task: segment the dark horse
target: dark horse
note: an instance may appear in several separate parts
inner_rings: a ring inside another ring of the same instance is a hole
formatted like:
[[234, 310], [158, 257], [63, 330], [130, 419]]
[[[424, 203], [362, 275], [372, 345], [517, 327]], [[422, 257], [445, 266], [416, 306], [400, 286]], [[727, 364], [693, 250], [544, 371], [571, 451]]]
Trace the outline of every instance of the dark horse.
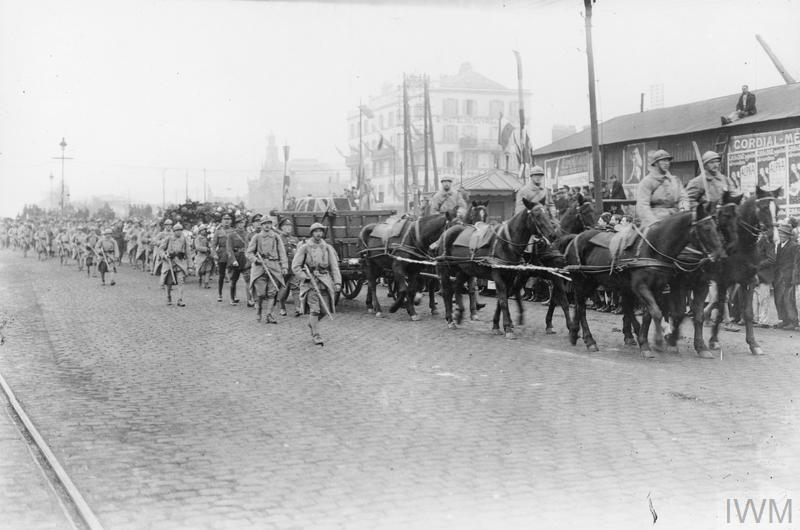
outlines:
[[[461, 230], [448, 229], [443, 236], [443, 242], [437, 270], [440, 279], [445, 307], [445, 316], [449, 328], [455, 329], [456, 325], [453, 321], [453, 293], [455, 292], [457, 307], [457, 323], [463, 315], [463, 286], [470, 276], [495, 281], [497, 302], [493, 320], [493, 333], [501, 334], [499, 323], [500, 313], [503, 313], [503, 328], [507, 338], [514, 338], [513, 327], [508, 306], [508, 294], [513, 286], [517, 270], [505, 266], [515, 266], [522, 263], [522, 256], [531, 236], [535, 234], [549, 239], [556, 235], [549, 215], [542, 205], [523, 200], [525, 208], [500, 225], [488, 228], [492, 231], [488, 244], [474, 250], [452, 245]], [[456, 280], [450, 279], [453, 273]]]
[[[677, 353], [681, 324], [686, 315], [686, 306], [687, 292], [692, 294], [691, 308], [694, 330], [694, 349], [700, 358], [714, 358], [707, 348], [703, 336], [704, 305], [709, 291], [709, 281], [714, 279], [720, 266], [724, 262], [710, 263], [698, 259], [697, 264], [689, 264], [673, 276], [669, 283], [669, 310], [671, 318], [672, 330], [666, 337], [668, 347]], [[739, 246], [738, 225], [739, 218], [738, 207], [742, 199], [742, 195], [733, 195], [725, 190], [719, 204], [712, 206], [719, 231], [722, 237], [728, 257], [735, 255]]]
[[[636, 250], [624, 251], [620, 259], [616, 261], [608, 249], [590, 242], [600, 231], [590, 230], [576, 236], [567, 249], [565, 256], [568, 265], [574, 267], [571, 275], [575, 298], [575, 320], [580, 323], [586, 348], [593, 352], [598, 349], [587, 322], [585, 301], [599, 285], [620, 291], [623, 310], [623, 328], [627, 345], [632, 343], [631, 326], [638, 329], [638, 342], [643, 355], [648, 358], [652, 357], [647, 335], [651, 318], [659, 322], [663, 316], [655, 297], [660, 294], [675, 270], [674, 263], [681, 251], [690, 243], [705, 250], [714, 260], [724, 255], [724, 249], [713, 218], [707, 213], [705, 205], [699, 204], [695, 212], [683, 212], [674, 214], [659, 221], [650, 226], [645, 238], [637, 237]], [[645, 305], [642, 326], [638, 325], [634, 315], [635, 296], [639, 297]], [[655, 326], [656, 335], [654, 348], [659, 351], [663, 350], [663, 334], [660, 326]], [[576, 325], [570, 332], [570, 343], [577, 344], [578, 330]]]
[[738, 243], [727, 259], [723, 259], [717, 266], [714, 272], [714, 277], [717, 282], [717, 299], [714, 305], [718, 311], [713, 325], [709, 344], [712, 349], [719, 349], [720, 345], [718, 337], [719, 326], [723, 320], [728, 288], [737, 284], [742, 292], [742, 314], [746, 328], [746, 340], [753, 355], [764, 355], [763, 350], [757, 342], [753, 330], [753, 313], [752, 304], [754, 284], [760, 261], [757, 245], [759, 235], [764, 232], [771, 245], [775, 239], [775, 228], [774, 223], [778, 208], [775, 200], [780, 194], [782, 190], [766, 191], [756, 188], [756, 194], [743, 202], [738, 208]]
[[[363, 265], [368, 284], [366, 304], [369, 311], [374, 310], [376, 317], [382, 317], [382, 309], [377, 297], [376, 288], [378, 278], [383, 275], [384, 271], [391, 270], [395, 285], [395, 302], [391, 310], [396, 311], [404, 301], [408, 313], [415, 322], [419, 318], [413, 305], [419, 279], [419, 274], [425, 266], [405, 260], [422, 261], [430, 261], [429, 246], [441, 236], [453, 215], [449, 212], [444, 214], [436, 214], [414, 219], [407, 219], [401, 232], [396, 236], [389, 238], [385, 243], [380, 237], [372, 237], [377, 223], [366, 225], [361, 231], [359, 238], [362, 245]], [[429, 303], [432, 314], [436, 312], [435, 298], [432, 285], [429, 289]]]

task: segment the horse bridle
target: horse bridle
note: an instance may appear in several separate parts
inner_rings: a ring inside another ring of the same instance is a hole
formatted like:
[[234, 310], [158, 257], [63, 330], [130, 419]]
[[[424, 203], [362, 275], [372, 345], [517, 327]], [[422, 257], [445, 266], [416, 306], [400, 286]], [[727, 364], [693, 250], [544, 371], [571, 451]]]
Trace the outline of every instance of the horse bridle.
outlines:
[[697, 232], [697, 226], [707, 221], [711, 222], [714, 226], [713, 229], [718, 230], [717, 222], [713, 215], [710, 214], [700, 219], [692, 221], [690, 228], [690, 239], [694, 238], [703, 253], [713, 261], [714, 258], [703, 241], [699, 236]]
[[[750, 235], [756, 238], [774, 228], [775, 224], [773, 221], [768, 227], [759, 219], [757, 227], [745, 221], [740, 218], [738, 221], [739, 225], [743, 227]], [[756, 204], [762, 201], [775, 201], [776, 197], [769, 196], [755, 199]], [[758, 213], [756, 213], [756, 214], [758, 218]]]
[[[544, 235], [540, 224], [535, 216], [534, 212], [537, 208], [543, 212], [545, 211], [544, 207], [538, 204], [529, 209], [526, 209], [526, 213], [531, 219], [540, 237], [549, 245], [550, 243], [549, 239]], [[510, 233], [507, 240], [500, 235], [504, 230], [508, 233], [508, 225], [506, 221], [503, 225], [501, 229], [496, 232], [497, 239], [513, 247], [527, 247], [529, 242], [517, 243], [510, 241]]]

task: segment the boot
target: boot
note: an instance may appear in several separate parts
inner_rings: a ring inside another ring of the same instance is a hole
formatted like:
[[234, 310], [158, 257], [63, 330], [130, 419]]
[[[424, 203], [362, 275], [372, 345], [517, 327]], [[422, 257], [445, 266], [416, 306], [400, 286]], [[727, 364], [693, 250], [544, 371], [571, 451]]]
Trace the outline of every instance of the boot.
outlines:
[[239, 299], [236, 298], [236, 287], [233, 283], [230, 287], [230, 295], [231, 305], [236, 305], [239, 303]]
[[171, 286], [167, 286], [166, 291], [167, 289], [167, 305], [172, 305], [171, 288]]
[[272, 313], [273, 308], [275, 303], [275, 297], [274, 296], [267, 298], [266, 311], [266, 323], [271, 324], [277, 324], [277, 321]]
[[313, 343], [317, 345], [323, 345], [323, 341], [320, 335], [318, 330], [319, 318], [317, 315], [310, 315], [308, 324], [311, 332]]
[[258, 297], [257, 306], [257, 311], [256, 322], [261, 322], [262, 316], [262, 310], [264, 297], [260, 296]]

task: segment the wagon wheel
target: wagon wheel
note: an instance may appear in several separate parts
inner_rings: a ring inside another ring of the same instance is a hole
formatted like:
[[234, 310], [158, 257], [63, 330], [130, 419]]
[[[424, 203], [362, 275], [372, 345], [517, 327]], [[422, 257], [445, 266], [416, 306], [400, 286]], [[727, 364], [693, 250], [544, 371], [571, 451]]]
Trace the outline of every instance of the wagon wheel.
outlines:
[[342, 293], [345, 298], [349, 299], [353, 299], [358, 296], [360, 292], [364, 282], [362, 279], [344, 279], [342, 287]]

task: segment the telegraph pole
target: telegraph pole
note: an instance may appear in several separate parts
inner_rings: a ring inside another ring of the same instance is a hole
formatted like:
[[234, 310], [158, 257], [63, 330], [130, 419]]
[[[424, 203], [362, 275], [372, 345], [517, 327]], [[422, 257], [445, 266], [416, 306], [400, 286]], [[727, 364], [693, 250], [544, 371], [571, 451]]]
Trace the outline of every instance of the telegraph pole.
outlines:
[[592, 39], [591, 27], [592, 7], [593, 0], [584, 0], [585, 12], [585, 27], [587, 50], [588, 75], [590, 110], [591, 138], [592, 145], [591, 158], [592, 177], [594, 182], [595, 210], [599, 213], [603, 211], [603, 206], [599, 143], [595, 87], [595, 78]]
[[68, 159], [72, 160], [74, 158], [65, 156], [65, 151], [67, 144], [63, 136], [60, 145], [62, 152], [61, 157], [53, 157], [53, 159], [60, 159], [62, 172], [61, 185], [60, 210], [62, 217], [64, 213], [65, 199], [65, 175], [64, 170], [65, 168], [64, 161]]
[[409, 151], [409, 133], [408, 120], [407, 87], [407, 77], [404, 73], [403, 80], [403, 125], [404, 147], [404, 170], [403, 193], [403, 212], [408, 212], [408, 201], [409, 159], [408, 155]]

